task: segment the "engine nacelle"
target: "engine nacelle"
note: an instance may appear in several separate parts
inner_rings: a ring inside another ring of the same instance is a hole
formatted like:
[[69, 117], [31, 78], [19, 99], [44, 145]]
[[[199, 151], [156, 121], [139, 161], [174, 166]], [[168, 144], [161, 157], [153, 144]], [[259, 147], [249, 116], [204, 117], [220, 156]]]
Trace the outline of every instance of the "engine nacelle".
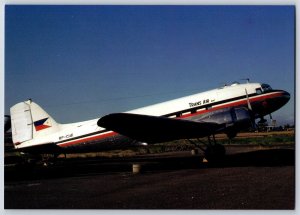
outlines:
[[229, 138], [232, 138], [237, 135], [235, 134], [239, 131], [243, 129], [248, 128], [251, 126], [251, 118], [250, 113], [248, 109], [244, 107], [238, 107], [234, 108], [225, 108], [214, 111], [202, 115], [196, 120], [199, 122], [210, 122], [214, 123], [223, 124], [224, 125], [223, 132], [227, 134]]

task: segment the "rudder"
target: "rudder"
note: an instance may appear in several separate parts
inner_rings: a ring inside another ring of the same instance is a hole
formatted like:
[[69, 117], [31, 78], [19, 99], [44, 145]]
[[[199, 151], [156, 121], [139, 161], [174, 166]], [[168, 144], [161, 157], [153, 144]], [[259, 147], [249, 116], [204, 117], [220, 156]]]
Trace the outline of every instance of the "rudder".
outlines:
[[45, 111], [38, 105], [31, 100], [27, 100], [27, 101], [19, 103], [10, 108], [11, 117], [12, 131], [12, 136], [14, 145], [17, 145], [23, 142], [28, 141], [35, 138], [51, 134], [59, 130], [59, 124]]

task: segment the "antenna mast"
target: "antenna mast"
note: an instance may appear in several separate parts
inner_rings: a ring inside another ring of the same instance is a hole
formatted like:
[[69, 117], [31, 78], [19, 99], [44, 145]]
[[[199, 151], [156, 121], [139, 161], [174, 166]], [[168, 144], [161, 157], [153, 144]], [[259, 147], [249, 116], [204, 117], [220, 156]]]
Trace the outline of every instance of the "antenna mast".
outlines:
[[249, 82], [250, 84], [250, 79], [248, 78], [244, 78], [246, 79], [240, 79], [242, 80], [246, 80], [248, 84]]

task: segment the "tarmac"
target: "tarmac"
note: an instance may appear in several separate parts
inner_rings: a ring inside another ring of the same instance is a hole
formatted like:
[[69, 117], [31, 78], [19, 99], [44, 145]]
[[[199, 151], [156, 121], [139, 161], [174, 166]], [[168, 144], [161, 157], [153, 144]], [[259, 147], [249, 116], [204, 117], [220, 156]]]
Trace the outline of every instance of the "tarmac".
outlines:
[[[295, 206], [295, 149], [288, 147], [272, 147], [268, 149], [260, 150], [256, 148], [238, 147], [227, 148], [228, 154], [222, 162], [215, 164], [202, 162], [202, 154], [192, 155], [189, 151], [120, 158], [104, 158], [72, 159], [62, 160], [51, 166], [45, 167], [5, 166], [4, 203], [5, 209], [282, 209], [293, 210]], [[132, 165], [136, 163], [141, 164], [143, 170], [138, 174], [132, 174]]]

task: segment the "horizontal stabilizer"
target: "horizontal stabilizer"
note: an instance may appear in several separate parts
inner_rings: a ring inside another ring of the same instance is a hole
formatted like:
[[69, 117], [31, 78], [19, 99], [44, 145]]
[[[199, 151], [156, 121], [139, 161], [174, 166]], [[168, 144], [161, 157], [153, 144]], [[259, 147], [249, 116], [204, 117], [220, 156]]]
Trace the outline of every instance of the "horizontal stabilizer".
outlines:
[[63, 152], [61, 148], [54, 143], [43, 143], [45, 144], [34, 145], [23, 148], [17, 149], [23, 152], [27, 152], [33, 154], [53, 154], [58, 153], [58, 154]]
[[101, 118], [97, 122], [98, 126], [103, 127], [109, 130], [112, 130], [118, 133], [136, 140], [145, 142], [149, 143], [153, 143], [169, 141], [180, 139], [200, 138], [203, 137], [208, 136], [214, 133], [218, 130], [224, 126], [216, 123], [202, 122], [197, 122], [180, 119], [176, 119], [164, 117], [151, 116], [126, 113], [116, 113], [107, 115]]

